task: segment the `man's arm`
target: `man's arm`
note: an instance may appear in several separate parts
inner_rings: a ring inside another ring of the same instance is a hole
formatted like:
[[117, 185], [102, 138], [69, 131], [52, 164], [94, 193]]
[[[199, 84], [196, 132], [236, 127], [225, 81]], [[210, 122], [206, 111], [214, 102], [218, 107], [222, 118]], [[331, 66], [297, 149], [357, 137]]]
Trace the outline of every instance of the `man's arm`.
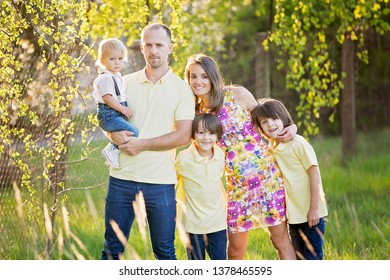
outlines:
[[118, 138], [115, 134], [117, 133], [111, 133], [111, 137], [115, 142], [119, 144], [120, 150], [130, 155], [136, 155], [141, 152], [146, 150], [155, 151], [161, 151], [173, 149], [186, 145], [190, 142], [191, 138], [192, 120], [183, 120], [179, 121], [176, 121], [176, 130], [172, 132], [155, 138], [147, 139], [142, 139], [134, 137], [130, 137], [126, 143], [125, 137], [118, 135]]

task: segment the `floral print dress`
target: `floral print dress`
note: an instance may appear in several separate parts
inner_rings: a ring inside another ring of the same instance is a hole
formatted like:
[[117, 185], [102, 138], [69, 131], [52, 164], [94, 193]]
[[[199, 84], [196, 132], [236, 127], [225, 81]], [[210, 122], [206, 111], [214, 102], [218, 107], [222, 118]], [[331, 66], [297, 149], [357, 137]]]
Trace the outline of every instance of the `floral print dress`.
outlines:
[[[228, 200], [227, 210], [227, 220], [229, 233], [233, 233], [246, 232], [253, 229], [281, 224], [286, 219], [285, 198], [285, 192], [283, 180], [281, 172], [268, 145], [260, 136], [256, 131], [251, 121], [250, 111], [244, 109], [234, 102], [233, 92], [231, 88], [226, 88], [224, 94], [224, 103], [217, 115], [223, 126], [224, 131], [223, 136], [219, 144], [225, 153], [225, 170]], [[201, 107], [199, 112], [208, 112], [206, 108]]]

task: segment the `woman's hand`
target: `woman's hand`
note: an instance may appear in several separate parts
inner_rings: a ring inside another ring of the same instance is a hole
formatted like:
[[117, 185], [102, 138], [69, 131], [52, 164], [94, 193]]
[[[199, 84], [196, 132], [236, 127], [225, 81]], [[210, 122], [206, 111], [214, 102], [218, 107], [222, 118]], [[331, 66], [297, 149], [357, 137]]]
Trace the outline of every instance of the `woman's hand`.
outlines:
[[285, 143], [290, 141], [294, 139], [297, 132], [297, 126], [294, 124], [293, 124], [289, 126], [284, 128], [278, 135], [278, 137], [276, 138], [279, 142], [283, 142]]

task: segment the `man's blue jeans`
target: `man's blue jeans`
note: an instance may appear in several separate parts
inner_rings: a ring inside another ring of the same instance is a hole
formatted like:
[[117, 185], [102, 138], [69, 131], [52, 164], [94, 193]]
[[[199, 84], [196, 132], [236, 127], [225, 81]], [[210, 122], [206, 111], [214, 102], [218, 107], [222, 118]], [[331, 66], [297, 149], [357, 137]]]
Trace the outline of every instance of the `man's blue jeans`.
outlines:
[[175, 237], [175, 230], [176, 206], [174, 184], [157, 184], [139, 183], [115, 178], [110, 176], [106, 198], [105, 215], [105, 225], [106, 229], [104, 237], [105, 237], [104, 248], [102, 252], [102, 259], [119, 259], [124, 252], [124, 247], [111, 227], [110, 220], [114, 220], [129, 241], [131, 227], [135, 218], [134, 210], [132, 204], [135, 199], [135, 195], [141, 191], [144, 197], [152, 247], [156, 259], [165, 260], [176, 260], [174, 241]]
[[[297, 255], [297, 259], [302, 259], [302, 257], [307, 260], [322, 260], [323, 258], [324, 237], [326, 222], [326, 218], [320, 218], [319, 223], [315, 227], [309, 228], [308, 223], [296, 224], [289, 224], [289, 231], [293, 247], [296, 252], [300, 252]], [[306, 243], [303, 236], [302, 235], [307, 239]], [[311, 245], [307, 244], [308, 241]]]

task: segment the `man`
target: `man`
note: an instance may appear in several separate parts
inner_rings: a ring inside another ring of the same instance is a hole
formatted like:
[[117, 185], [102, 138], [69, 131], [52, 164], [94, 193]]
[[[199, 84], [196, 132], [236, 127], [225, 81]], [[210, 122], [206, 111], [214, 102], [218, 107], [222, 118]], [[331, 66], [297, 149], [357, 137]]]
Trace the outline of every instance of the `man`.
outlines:
[[110, 174], [105, 211], [105, 223], [106, 229], [104, 247], [102, 254], [102, 259], [120, 259], [125, 246], [121, 243], [111, 225], [111, 220], [116, 223], [128, 240], [130, 236], [130, 230], [135, 217], [132, 204], [135, 199], [135, 195], [141, 191], [145, 200], [146, 210], [152, 246], [156, 259], [176, 259], [175, 249], [174, 245], [176, 206], [174, 186], [177, 180], [174, 162], [176, 153], [176, 148], [188, 144], [191, 138], [191, 127], [195, 112], [194, 97], [188, 84], [174, 74], [169, 66], [168, 59], [173, 49], [170, 30], [166, 25], [154, 23], [145, 27], [141, 34], [141, 48], [146, 64], [143, 70], [124, 76], [127, 93], [127, 101], [134, 113], [132, 120], [133, 124], [139, 128], [139, 137], [131, 137], [124, 132], [112, 132], [110, 137], [119, 147], [122, 152], [120, 156], [121, 169], [110, 169]]

